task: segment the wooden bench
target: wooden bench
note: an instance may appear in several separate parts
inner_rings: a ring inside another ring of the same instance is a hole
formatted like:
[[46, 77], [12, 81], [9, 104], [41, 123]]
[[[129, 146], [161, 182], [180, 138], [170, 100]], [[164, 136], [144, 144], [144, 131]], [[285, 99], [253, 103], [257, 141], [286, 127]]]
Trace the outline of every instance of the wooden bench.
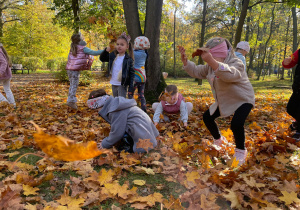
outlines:
[[29, 69], [27, 67], [23, 67], [22, 64], [12, 64], [12, 65], [11, 69], [12, 73], [16, 74], [18, 70], [19, 71], [22, 71], [22, 75], [24, 70], [25, 71], [27, 71], [29, 75]]

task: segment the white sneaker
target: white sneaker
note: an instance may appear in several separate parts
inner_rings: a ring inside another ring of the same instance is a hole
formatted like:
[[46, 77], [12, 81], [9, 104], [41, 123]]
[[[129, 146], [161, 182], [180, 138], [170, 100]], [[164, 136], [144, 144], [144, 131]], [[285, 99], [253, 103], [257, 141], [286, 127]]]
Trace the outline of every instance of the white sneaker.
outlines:
[[243, 150], [235, 148], [235, 153], [233, 157], [233, 158], [237, 158], [235, 159], [239, 161], [238, 166], [239, 164], [239, 166], [245, 163], [247, 155], [247, 149]]
[[221, 138], [216, 140], [215, 138], [214, 141], [214, 145], [221, 147], [223, 146], [221, 145], [226, 146], [224, 145], [228, 143], [227, 139], [223, 136], [221, 136]]
[[76, 103], [74, 102], [67, 102], [67, 105], [73, 109], [77, 110], [78, 108]]

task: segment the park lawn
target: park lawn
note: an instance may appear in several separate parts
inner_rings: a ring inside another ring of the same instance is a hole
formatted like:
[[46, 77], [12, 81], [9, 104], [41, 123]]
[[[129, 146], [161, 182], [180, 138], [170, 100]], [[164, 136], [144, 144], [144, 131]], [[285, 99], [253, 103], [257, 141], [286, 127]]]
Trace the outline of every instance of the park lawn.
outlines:
[[[167, 84], [176, 84], [187, 100], [193, 103], [194, 109], [189, 119], [189, 125], [186, 129], [174, 118], [173, 122], [159, 124], [158, 129], [163, 139], [159, 147], [144, 155], [118, 153], [111, 149], [109, 154], [83, 161], [66, 162], [45, 158], [45, 154], [35, 145], [33, 136], [36, 131], [30, 120], [39, 125], [45, 133], [52, 135], [61, 135], [78, 142], [87, 142], [101, 139], [109, 134], [109, 125], [101, 119], [95, 111], [87, 109], [85, 104], [89, 92], [98, 88], [104, 88], [111, 93], [108, 79], [98, 78], [96, 83], [78, 89], [79, 111], [72, 111], [65, 105], [68, 91], [68, 84], [37, 82], [12, 89], [19, 106], [15, 110], [2, 104], [0, 108], [0, 173], [1, 199], [10, 201], [5, 204], [0, 201], [0, 205], [11, 205], [15, 208], [35, 208], [104, 209], [144, 209], [178, 209], [190, 207], [195, 209], [242, 208], [298, 208], [299, 181], [300, 163], [298, 145], [289, 137], [291, 134], [288, 127], [292, 119], [286, 114], [285, 107], [291, 92], [289, 80], [280, 81], [275, 78], [267, 78], [263, 81], [251, 80], [256, 94], [256, 105], [246, 122], [246, 145], [249, 152], [247, 164], [237, 168], [228, 157], [232, 157], [234, 150], [233, 136], [230, 130], [230, 117], [217, 120], [220, 130], [230, 143], [226, 149], [219, 152], [211, 145], [212, 138], [202, 122], [202, 115], [213, 101], [208, 82], [204, 80], [202, 86], [198, 86], [193, 78], [167, 78]], [[149, 108], [149, 115], [153, 117], [153, 111]], [[29, 154], [19, 159], [23, 154]]]

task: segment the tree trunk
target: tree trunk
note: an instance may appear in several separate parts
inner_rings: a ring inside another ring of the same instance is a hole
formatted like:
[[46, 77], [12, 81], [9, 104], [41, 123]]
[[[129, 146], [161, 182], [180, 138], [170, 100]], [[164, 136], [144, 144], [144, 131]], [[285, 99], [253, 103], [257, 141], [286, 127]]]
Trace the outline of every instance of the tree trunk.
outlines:
[[132, 42], [136, 37], [143, 35], [142, 34], [141, 26], [140, 24], [138, 8], [138, 4], [136, 0], [122, 0], [123, 4], [124, 13], [126, 22], [126, 25], [128, 33], [131, 37]]
[[163, 0], [147, 0], [146, 10], [145, 29], [145, 35], [149, 40], [151, 44], [151, 48], [148, 50], [147, 73], [147, 79], [145, 91], [145, 95], [148, 102], [156, 101], [161, 92], [163, 91], [166, 86], [160, 67], [159, 41], [160, 37], [160, 26], [161, 22], [162, 10]]
[[[289, 15], [288, 20], [286, 32], [285, 43], [284, 52], [284, 56], [283, 56], [285, 59], [286, 55], [287, 45], [289, 32], [290, 24], [291, 15], [290, 17]], [[283, 80], [284, 78], [284, 68], [282, 65], [282, 69], [281, 76], [280, 80]]]
[[[296, 7], [295, 5], [292, 9], [293, 25], [293, 51], [294, 53], [297, 49], [297, 44], [298, 46], [297, 41], [297, 20]], [[295, 74], [295, 72], [296, 66], [295, 66], [292, 71], [292, 75], [294, 76], [291, 77], [291, 81], [293, 81]]]
[[3, 37], [3, 24], [4, 26], [3, 17], [3, 11], [1, 8], [0, 13], [0, 37]]
[[[253, 62], [256, 49], [257, 48], [251, 48], [250, 51], [250, 55], [249, 66], [247, 72], [248, 70], [247, 74], [249, 75], [250, 68], [251, 69], [253, 69]], [[263, 7], [262, 5], [260, 12], [257, 25], [257, 31], [256, 42], [254, 46], [257, 46], [260, 29], [260, 26], [259, 26], [261, 14], [262, 14]]]
[[[251, 20], [252, 20], [250, 16], [248, 16], [247, 19], [246, 32], [245, 41], [249, 41], [250, 29], [250, 24]], [[251, 12], [251, 8], [250, 7], [249, 12]]]
[[236, 6], [236, 0], [232, 0], [232, 8], [234, 8], [234, 12], [231, 18], [231, 38], [229, 40], [231, 44], [233, 42], [234, 32], [233, 27], [235, 24], [235, 20]]
[[[205, 39], [206, 22], [207, 6], [207, 0], [203, 0], [203, 10], [202, 14], [201, 29], [199, 40], [199, 47], [203, 47]], [[204, 63], [201, 57], [202, 56], [199, 56], [198, 63], [198, 64], [202, 64], [203, 65]], [[203, 82], [202, 79], [197, 79], [198, 83], [198, 85], [202, 85]]]
[[274, 15], [275, 6], [274, 4], [272, 11], [272, 18], [270, 26], [270, 31], [269, 36], [266, 42], [264, 47], [264, 51], [262, 61], [261, 66], [257, 80], [261, 79], [260, 78], [261, 71], [264, 67], [264, 62], [266, 55], [266, 51], [268, 44], [269, 41], [272, 35], [273, 29], [273, 25], [275, 16]]
[[174, 54], [174, 58], [173, 71], [173, 75], [174, 73], [173, 77], [176, 78], [176, 35], [175, 37], [176, 33], [176, 12], [177, 8], [175, 8], [174, 15], [174, 30], [173, 34], [174, 38], [173, 36], [174, 40], [173, 47]]
[[236, 30], [235, 37], [234, 45], [233, 47], [235, 48], [237, 44], [238, 43], [240, 42], [243, 29], [244, 22], [247, 15], [247, 11], [250, 0], [243, 0], [242, 8], [241, 13], [239, 19], [238, 25]]
[[[146, 7], [146, 11], [145, 28], [144, 32], [145, 36], [150, 40], [151, 46], [148, 52], [148, 58], [146, 64], [146, 71], [147, 77], [145, 91], [145, 95], [147, 102], [151, 103], [155, 101], [166, 86], [166, 84], [162, 75], [160, 67], [159, 42], [160, 34], [160, 27], [161, 21], [163, 0], [147, 0]], [[137, 0], [123, 0], [123, 5], [127, 29], [133, 41], [135, 37], [142, 35], [142, 32], [139, 19], [137, 3]]]
[[74, 18], [73, 29], [75, 33], [79, 33], [80, 28], [79, 23], [80, 23], [79, 12], [79, 0], [72, 0], [72, 7]]

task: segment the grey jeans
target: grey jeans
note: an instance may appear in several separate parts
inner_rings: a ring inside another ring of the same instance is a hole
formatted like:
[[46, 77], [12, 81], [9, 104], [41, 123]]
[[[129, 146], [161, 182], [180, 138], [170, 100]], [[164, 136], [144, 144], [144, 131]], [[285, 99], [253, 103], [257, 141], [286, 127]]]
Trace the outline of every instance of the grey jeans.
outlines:
[[76, 93], [78, 87], [79, 81], [80, 71], [75, 71], [67, 70], [68, 75], [70, 83], [69, 92], [67, 102], [75, 102], [75, 103], [77, 102]]
[[112, 84], [112, 88], [113, 96], [116, 97], [120, 96], [126, 98], [127, 92], [127, 88], [123, 87], [125, 86], [119, 85], [121, 86], [113, 85]]

